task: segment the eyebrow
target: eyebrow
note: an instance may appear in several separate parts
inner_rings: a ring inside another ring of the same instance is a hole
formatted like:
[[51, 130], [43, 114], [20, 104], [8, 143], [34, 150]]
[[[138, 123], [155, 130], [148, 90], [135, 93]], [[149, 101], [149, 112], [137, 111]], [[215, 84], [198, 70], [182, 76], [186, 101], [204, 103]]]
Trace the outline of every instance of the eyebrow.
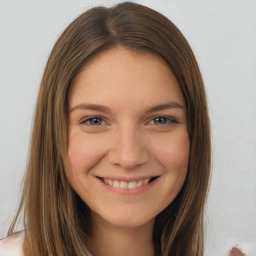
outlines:
[[[70, 112], [72, 112], [76, 110], [93, 110], [105, 113], [111, 114], [112, 112], [110, 108], [109, 107], [97, 104], [79, 104], [70, 109]], [[158, 105], [150, 107], [145, 111], [145, 114], [148, 114], [154, 112], [163, 110], [176, 108], [177, 109], [185, 110], [185, 107], [182, 105], [176, 102], [169, 102], [167, 103]]]
[[146, 114], [147, 114], [158, 111], [169, 109], [178, 109], [185, 110], [185, 107], [182, 105], [176, 102], [171, 102], [167, 103], [154, 106], [151, 107], [146, 110]]

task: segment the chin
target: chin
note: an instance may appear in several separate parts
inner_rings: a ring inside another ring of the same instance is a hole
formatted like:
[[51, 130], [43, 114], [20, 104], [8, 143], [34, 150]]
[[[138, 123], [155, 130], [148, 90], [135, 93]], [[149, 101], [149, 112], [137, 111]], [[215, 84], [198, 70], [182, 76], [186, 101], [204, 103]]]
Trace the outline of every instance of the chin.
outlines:
[[143, 211], [138, 212], [134, 213], [134, 212], [121, 211], [117, 213], [110, 212], [112, 213], [108, 214], [100, 214], [100, 215], [96, 213], [92, 214], [96, 216], [93, 217], [98, 219], [96, 220], [99, 221], [104, 222], [117, 227], [128, 228], [133, 228], [140, 227], [147, 224], [152, 223], [150, 224], [154, 223], [155, 217], [156, 216], [147, 216], [143, 214]]

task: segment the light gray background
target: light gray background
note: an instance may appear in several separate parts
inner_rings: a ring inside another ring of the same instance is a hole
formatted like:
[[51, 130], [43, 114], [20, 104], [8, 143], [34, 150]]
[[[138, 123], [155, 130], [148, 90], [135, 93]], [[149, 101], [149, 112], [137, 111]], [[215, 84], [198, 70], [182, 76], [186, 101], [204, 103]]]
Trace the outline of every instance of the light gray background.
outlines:
[[[141, 1], [135, 1], [148, 6], [161, 12], [174, 22], [182, 31], [190, 43], [199, 62], [205, 83], [209, 102], [209, 107], [212, 124], [213, 152], [213, 164], [212, 183], [207, 208], [206, 224], [207, 222], [206, 235], [207, 241], [205, 255], [210, 256], [224, 255], [227, 249], [239, 242], [249, 256], [255, 255], [256, 231], [256, 1], [241, 1], [235, 0], [215, 1], [205, 0], [197, 1], [173, 0]], [[98, 1], [94, 0], [78, 1], [42, 1], [37, 0], [31, 1], [6, 1], [0, 0], [0, 159], [1, 163], [0, 172], [0, 237], [5, 236], [11, 220], [17, 207], [20, 194], [20, 186], [24, 172], [26, 163], [34, 106], [41, 77], [48, 56], [53, 45], [57, 38], [66, 26], [83, 11], [99, 4], [109, 6], [120, 1]]]

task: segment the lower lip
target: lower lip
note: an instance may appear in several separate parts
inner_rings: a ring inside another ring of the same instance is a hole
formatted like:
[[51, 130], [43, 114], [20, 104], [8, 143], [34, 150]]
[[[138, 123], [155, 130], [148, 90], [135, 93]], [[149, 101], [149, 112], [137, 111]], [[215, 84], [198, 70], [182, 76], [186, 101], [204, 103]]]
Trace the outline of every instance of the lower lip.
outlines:
[[101, 184], [102, 185], [103, 185], [106, 190], [112, 192], [124, 195], [137, 195], [141, 193], [145, 192], [149, 190], [158, 182], [159, 178], [158, 176], [156, 179], [152, 181], [145, 185], [143, 185], [137, 188], [133, 189], [123, 189], [114, 187], [107, 184], [105, 182], [98, 178], [97, 179]]

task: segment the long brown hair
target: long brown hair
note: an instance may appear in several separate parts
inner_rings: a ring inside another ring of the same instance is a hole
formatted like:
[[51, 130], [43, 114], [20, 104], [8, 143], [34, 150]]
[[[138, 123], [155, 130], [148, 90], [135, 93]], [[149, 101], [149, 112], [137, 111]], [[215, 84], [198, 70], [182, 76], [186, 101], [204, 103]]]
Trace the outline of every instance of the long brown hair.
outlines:
[[25, 177], [21, 202], [18, 212], [9, 230], [9, 234], [13, 233], [18, 218], [24, 210], [24, 225], [26, 233], [26, 245], [27, 255], [79, 256], [88, 254], [84, 242], [84, 237], [90, 233], [90, 211], [86, 205], [73, 190], [67, 180], [65, 173], [65, 161], [67, 149], [68, 99], [69, 90], [73, 80], [88, 61], [103, 52], [118, 46], [122, 46], [134, 51], [149, 52], [161, 56], [175, 75], [186, 102], [188, 130], [190, 141], [190, 156], [187, 176], [181, 191], [172, 203], [156, 217], [153, 233], [153, 238], [156, 255], [166, 256], [171, 255], [202, 256], [204, 240], [204, 207], [208, 189], [211, 157], [210, 132], [206, 98], [202, 78], [194, 55], [185, 38], [173, 23], [165, 17], [154, 10], [138, 4], [126, 2], [117, 5], [111, 8], [99, 7], [88, 10], [71, 23], [58, 39], [49, 57], [42, 80], [38, 97], [34, 120], [29, 159]]

